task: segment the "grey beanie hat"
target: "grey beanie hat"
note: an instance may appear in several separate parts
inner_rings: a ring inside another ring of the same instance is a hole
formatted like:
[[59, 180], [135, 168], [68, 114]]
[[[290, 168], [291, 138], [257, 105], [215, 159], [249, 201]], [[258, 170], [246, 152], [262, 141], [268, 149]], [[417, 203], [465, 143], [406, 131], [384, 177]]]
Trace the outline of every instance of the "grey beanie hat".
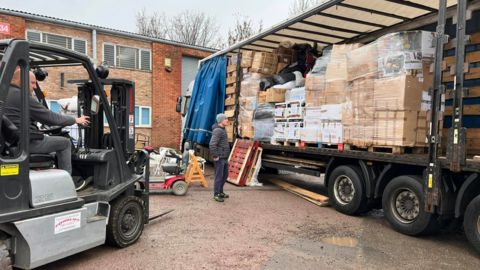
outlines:
[[218, 114], [216, 117], [217, 123], [220, 123], [226, 119], [228, 117], [224, 114]]

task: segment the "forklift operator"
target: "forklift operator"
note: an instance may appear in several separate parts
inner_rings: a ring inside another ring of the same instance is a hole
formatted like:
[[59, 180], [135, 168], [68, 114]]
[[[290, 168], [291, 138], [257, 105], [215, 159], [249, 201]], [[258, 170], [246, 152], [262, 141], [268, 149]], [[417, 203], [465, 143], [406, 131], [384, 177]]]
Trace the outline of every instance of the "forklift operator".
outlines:
[[[31, 154], [48, 154], [56, 151], [59, 169], [65, 170], [72, 175], [71, 154], [71, 143], [69, 139], [65, 137], [55, 136], [44, 136], [43, 140], [31, 140], [29, 144], [29, 150]], [[38, 133], [39, 129], [36, 122], [51, 126], [69, 126], [75, 123], [89, 125], [89, 116], [84, 116], [80, 118], [75, 118], [70, 116], [57, 114], [47, 109], [37, 100], [30, 94], [29, 100], [30, 106], [30, 132]], [[21, 74], [20, 69], [16, 69], [8, 93], [3, 114], [20, 130], [21, 118], [21, 114], [20, 110], [21, 106], [20, 92]], [[33, 72], [30, 71], [30, 83], [29, 88], [31, 92], [36, 89], [36, 78]]]

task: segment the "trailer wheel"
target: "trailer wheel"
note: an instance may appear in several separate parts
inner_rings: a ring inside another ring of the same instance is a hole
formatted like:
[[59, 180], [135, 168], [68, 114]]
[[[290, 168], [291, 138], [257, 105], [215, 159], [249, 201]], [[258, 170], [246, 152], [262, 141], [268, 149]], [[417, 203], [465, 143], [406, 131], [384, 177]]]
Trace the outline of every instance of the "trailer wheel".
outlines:
[[328, 188], [330, 201], [332, 205], [337, 211], [347, 215], [358, 215], [369, 211], [371, 207], [366, 196], [363, 178], [359, 167], [346, 165], [337, 167], [330, 175]]
[[4, 244], [2, 240], [0, 240], [0, 270], [12, 270], [12, 263], [9, 251], [7, 248], [8, 247]]
[[421, 176], [412, 175], [408, 176], [400, 176], [393, 179], [385, 188], [382, 199], [382, 204], [386, 220], [394, 230], [403, 234], [412, 236], [429, 234], [437, 232], [440, 228], [440, 225], [435, 214], [425, 212], [424, 203], [424, 196], [422, 180]]
[[466, 210], [464, 219], [464, 223], [465, 233], [469, 242], [480, 255], [480, 196], [475, 197], [469, 204]]
[[145, 207], [142, 200], [135, 196], [121, 196], [112, 203], [109, 220], [107, 228], [106, 240], [107, 244], [123, 248], [131, 245], [135, 243], [143, 232], [145, 216]]
[[183, 196], [187, 193], [188, 189], [188, 186], [186, 182], [182, 180], [180, 180], [173, 183], [172, 188], [174, 195], [179, 196]]

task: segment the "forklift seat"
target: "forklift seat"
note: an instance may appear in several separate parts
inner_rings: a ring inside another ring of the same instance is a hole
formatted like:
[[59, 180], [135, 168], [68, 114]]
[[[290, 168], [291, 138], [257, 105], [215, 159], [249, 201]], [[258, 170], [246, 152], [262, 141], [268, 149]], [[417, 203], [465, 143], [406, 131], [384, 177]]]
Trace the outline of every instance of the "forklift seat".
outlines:
[[49, 154], [30, 154], [29, 159], [30, 157], [30, 162], [29, 167], [32, 168], [50, 168], [54, 164], [55, 160], [53, 156]]

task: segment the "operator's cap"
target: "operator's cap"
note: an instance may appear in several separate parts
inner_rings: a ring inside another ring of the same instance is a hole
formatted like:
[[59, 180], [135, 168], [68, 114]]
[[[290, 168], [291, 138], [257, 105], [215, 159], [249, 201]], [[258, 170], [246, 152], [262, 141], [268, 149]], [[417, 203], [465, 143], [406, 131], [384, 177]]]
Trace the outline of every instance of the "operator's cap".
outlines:
[[220, 123], [226, 119], [228, 117], [224, 114], [218, 114], [216, 117], [217, 123]]

